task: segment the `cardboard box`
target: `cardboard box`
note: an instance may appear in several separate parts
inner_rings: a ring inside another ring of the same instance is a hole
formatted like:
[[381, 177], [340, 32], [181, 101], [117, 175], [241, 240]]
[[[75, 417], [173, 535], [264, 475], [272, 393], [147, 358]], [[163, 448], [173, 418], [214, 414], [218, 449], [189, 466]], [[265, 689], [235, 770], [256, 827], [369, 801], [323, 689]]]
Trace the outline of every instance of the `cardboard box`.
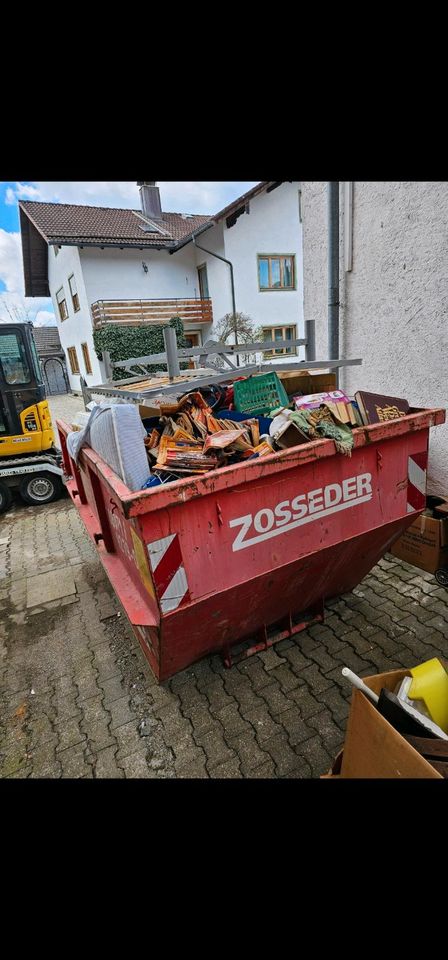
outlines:
[[394, 544], [389, 548], [391, 554], [429, 573], [433, 573], [441, 567], [448, 566], [448, 519], [437, 519], [423, 515], [418, 516], [414, 521]]
[[337, 390], [336, 381], [336, 375], [331, 373], [318, 374], [314, 374], [307, 371], [276, 371], [288, 395], [292, 396], [296, 393], [307, 394]]
[[[371, 778], [392, 779], [419, 778], [444, 779], [440, 773], [410, 745], [380, 713], [364, 693], [354, 688], [352, 698], [343, 753], [337, 757], [330, 772], [324, 778], [372, 779]], [[410, 671], [402, 669], [362, 679], [378, 695], [383, 687], [394, 691], [397, 685]]]
[[304, 443], [308, 443], [309, 439], [297, 426], [294, 422], [289, 421], [277, 431], [273, 438], [280, 449], [288, 449]]

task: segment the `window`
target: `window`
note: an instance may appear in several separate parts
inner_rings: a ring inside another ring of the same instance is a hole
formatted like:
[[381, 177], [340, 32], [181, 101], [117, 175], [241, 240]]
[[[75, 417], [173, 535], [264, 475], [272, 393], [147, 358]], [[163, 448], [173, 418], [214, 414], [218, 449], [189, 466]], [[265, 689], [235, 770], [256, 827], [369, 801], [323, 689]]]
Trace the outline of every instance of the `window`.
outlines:
[[56, 296], [61, 322], [67, 319], [69, 315], [68, 313], [64, 290], [62, 286], [57, 292]]
[[74, 374], [80, 374], [80, 372], [77, 355], [75, 347], [68, 347], [67, 350], [71, 371]]
[[81, 345], [86, 373], [87, 374], [92, 374], [92, 371], [88, 347], [87, 343], [82, 343]]
[[[200, 332], [190, 331], [184, 334], [184, 343], [186, 348], [192, 348], [202, 346], [202, 336]], [[188, 365], [189, 369], [195, 369], [195, 362], [197, 362], [199, 358], [198, 356], [187, 357]]]
[[201, 334], [198, 332], [188, 332], [184, 334], [184, 339], [186, 348], [192, 348], [202, 346], [201, 338]]
[[6, 383], [11, 385], [16, 384], [27, 384], [31, 382], [31, 375], [28, 362], [26, 356], [25, 347], [21, 337], [15, 333], [6, 333], [0, 335], [0, 347], [1, 365]]
[[72, 300], [73, 306], [75, 312], [79, 311], [80, 309], [79, 299], [75, 280], [74, 275], [70, 276], [68, 281]]
[[295, 259], [294, 255], [258, 255], [258, 271], [259, 287], [260, 291], [281, 290], [295, 290]]
[[[292, 340], [297, 338], [295, 325], [288, 326], [263, 327], [263, 339], [266, 341], [273, 341]], [[265, 356], [269, 356], [291, 354], [296, 354], [296, 347], [292, 346], [293, 347], [281, 347], [277, 349], [271, 348], [263, 354]]]
[[39, 357], [37, 351], [36, 345], [33, 337], [31, 337], [30, 346], [33, 364], [34, 366], [34, 372], [35, 378], [37, 383], [43, 383], [42, 371]]
[[200, 293], [200, 299], [209, 298], [209, 292], [207, 270], [207, 266], [208, 265], [204, 264], [198, 267], [198, 273]]

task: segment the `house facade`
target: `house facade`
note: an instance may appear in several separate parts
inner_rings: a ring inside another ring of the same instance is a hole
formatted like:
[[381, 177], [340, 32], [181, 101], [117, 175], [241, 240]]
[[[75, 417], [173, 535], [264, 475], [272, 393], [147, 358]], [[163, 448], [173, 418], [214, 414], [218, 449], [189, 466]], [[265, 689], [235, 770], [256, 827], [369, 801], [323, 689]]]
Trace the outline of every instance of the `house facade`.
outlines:
[[93, 327], [110, 322], [131, 324], [165, 322], [177, 314], [183, 318], [185, 333], [191, 346], [202, 345], [212, 336], [213, 325], [233, 309], [230, 266], [220, 258], [233, 262], [235, 309], [251, 317], [254, 327], [263, 327], [265, 340], [303, 337], [302, 230], [300, 219], [299, 182], [263, 182], [214, 216], [192, 216], [162, 212], [159, 191], [155, 182], [140, 182], [141, 209], [137, 211], [24, 201], [19, 203], [26, 296], [51, 296], [72, 388], [78, 391], [82, 375], [90, 386], [105, 379], [105, 371], [93, 348]]
[[[448, 407], [448, 381], [446, 365], [448, 342], [448, 184], [444, 182], [357, 182], [340, 184], [340, 355], [347, 358], [363, 358], [362, 366], [341, 368], [339, 385], [350, 394], [359, 389], [405, 398], [414, 407]], [[301, 187], [304, 237], [304, 307], [306, 319], [316, 318], [316, 357], [328, 356], [327, 329], [327, 189], [326, 182], [303, 182]], [[448, 495], [448, 428], [446, 424], [431, 431], [428, 476], [428, 493]]]
[[211, 297], [214, 319], [218, 320], [232, 311], [232, 298], [230, 266], [217, 259], [216, 254], [231, 262], [233, 267], [236, 311], [249, 316], [256, 328], [262, 327], [265, 340], [302, 338], [304, 334], [303, 316], [302, 227], [300, 220], [300, 184], [296, 182], [273, 183], [260, 185], [218, 213], [188, 244], [196, 247], [196, 265], [203, 291]]

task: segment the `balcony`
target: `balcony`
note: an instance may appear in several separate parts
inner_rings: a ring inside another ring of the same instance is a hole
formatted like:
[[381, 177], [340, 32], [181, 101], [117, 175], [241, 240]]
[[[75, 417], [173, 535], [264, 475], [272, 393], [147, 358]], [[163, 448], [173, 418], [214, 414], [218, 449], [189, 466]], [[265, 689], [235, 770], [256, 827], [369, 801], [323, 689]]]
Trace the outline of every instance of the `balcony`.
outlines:
[[159, 299], [157, 300], [99, 300], [91, 305], [91, 311], [94, 329], [98, 329], [108, 324], [116, 324], [129, 326], [152, 325], [160, 325], [167, 324], [173, 317], [180, 317], [184, 324], [209, 324], [213, 322], [212, 299]]

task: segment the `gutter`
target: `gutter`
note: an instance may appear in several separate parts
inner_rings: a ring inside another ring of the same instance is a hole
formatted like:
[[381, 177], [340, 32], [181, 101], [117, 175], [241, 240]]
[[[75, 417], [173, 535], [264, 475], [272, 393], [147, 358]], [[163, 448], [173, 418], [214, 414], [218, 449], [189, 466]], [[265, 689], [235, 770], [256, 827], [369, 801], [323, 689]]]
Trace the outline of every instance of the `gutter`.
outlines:
[[194, 242], [194, 238], [200, 235], [205, 232], [212, 227], [216, 225], [216, 220], [212, 219], [205, 224], [198, 228], [191, 234], [179, 241], [169, 250], [170, 254], [171, 255], [179, 250], [191, 242]]
[[170, 250], [168, 244], [160, 245], [151, 244], [131, 243], [121, 241], [117, 242], [112, 241], [108, 242], [88, 241], [83, 241], [73, 238], [74, 239], [62, 241], [48, 240], [47, 242], [49, 246], [56, 246], [60, 247], [67, 246], [82, 248], [87, 247], [94, 247], [102, 249], [112, 247], [114, 248], [148, 250]]
[[[328, 239], [328, 354], [330, 359], [335, 360], [339, 359], [339, 308], [340, 304], [339, 297], [339, 182], [328, 182], [327, 193]], [[337, 387], [338, 385], [338, 370], [337, 372]]]

